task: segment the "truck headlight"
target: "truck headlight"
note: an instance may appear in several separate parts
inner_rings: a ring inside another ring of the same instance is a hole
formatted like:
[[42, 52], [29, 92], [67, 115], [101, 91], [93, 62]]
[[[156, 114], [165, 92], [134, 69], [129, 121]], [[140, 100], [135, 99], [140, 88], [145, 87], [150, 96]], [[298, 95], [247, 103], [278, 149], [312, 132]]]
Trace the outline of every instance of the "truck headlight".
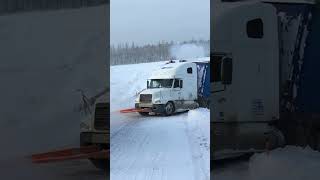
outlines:
[[135, 97], [135, 102], [138, 103], [139, 101], [139, 94], [136, 99]]
[[161, 100], [160, 99], [156, 99], [155, 102], [156, 103], [161, 103]]

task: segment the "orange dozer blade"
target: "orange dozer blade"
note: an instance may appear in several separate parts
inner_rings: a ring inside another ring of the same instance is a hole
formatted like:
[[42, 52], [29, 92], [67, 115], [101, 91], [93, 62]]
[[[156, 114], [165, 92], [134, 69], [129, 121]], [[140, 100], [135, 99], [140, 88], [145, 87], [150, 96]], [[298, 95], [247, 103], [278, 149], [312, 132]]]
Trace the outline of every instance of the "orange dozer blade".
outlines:
[[120, 110], [121, 113], [125, 113], [140, 112], [151, 112], [151, 108], [142, 108], [138, 109], [136, 108], [132, 108], [130, 109], [126, 109]]
[[97, 159], [108, 159], [109, 157], [109, 150], [102, 150], [97, 147], [98, 146], [87, 146], [89, 147], [72, 148], [54, 151], [46, 152], [47, 153], [34, 154], [31, 156], [33, 164], [34, 163], [45, 163], [61, 161], [77, 159], [86, 159], [90, 158]]

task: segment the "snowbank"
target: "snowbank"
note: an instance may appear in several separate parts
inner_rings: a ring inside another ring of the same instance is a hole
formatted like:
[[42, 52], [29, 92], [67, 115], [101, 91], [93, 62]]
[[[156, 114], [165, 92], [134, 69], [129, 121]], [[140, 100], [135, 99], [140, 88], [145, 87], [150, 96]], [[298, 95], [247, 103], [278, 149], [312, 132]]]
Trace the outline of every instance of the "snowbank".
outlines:
[[292, 146], [286, 146], [288, 147], [272, 150], [269, 154], [265, 153], [258, 153], [252, 156], [248, 161], [244, 160], [234, 161], [219, 167], [215, 169], [211, 173], [211, 179], [218, 180], [231, 180], [235, 179], [240, 180], [314, 180], [319, 179], [320, 175], [320, 153], [309, 148], [305, 148]]
[[198, 108], [200, 109], [191, 110], [188, 112], [187, 119], [187, 123], [189, 139], [193, 153], [193, 155], [195, 166], [199, 166], [198, 168], [203, 172], [199, 173], [198, 179], [205, 180], [209, 179], [210, 171], [210, 110], [205, 108]]
[[164, 62], [156, 62], [154, 63], [143, 63], [137, 64], [123, 65], [111, 66], [110, 71], [110, 103], [111, 101], [110, 108], [111, 112], [119, 110], [125, 108], [134, 108], [134, 101], [138, 93], [147, 87], [147, 79], [150, 77], [152, 72], [160, 67], [166, 63]]
[[287, 146], [287, 147], [274, 150], [269, 153], [269, 155], [265, 153], [261, 154], [257, 154], [253, 156], [250, 160], [249, 165], [249, 176], [251, 180], [312, 180], [319, 179], [320, 175], [320, 153], [309, 148], [304, 148], [292, 146]]

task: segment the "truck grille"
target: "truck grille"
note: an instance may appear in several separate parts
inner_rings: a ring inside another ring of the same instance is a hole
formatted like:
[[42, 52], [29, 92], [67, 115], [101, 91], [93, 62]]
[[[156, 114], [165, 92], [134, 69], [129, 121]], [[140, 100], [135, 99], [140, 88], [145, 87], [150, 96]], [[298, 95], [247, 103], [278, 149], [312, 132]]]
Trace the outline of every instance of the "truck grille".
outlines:
[[97, 103], [95, 109], [94, 122], [94, 126], [96, 130], [108, 130], [110, 125], [109, 124], [110, 114], [109, 109], [110, 111], [109, 104], [107, 103]]
[[152, 95], [150, 94], [140, 94], [140, 102], [143, 103], [151, 103], [152, 101]]

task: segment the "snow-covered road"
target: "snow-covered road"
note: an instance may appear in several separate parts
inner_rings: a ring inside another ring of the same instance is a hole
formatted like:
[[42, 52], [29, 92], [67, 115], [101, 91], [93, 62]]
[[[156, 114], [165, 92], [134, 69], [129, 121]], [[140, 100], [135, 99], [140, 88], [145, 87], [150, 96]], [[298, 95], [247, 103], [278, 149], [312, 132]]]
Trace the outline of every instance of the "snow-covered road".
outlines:
[[191, 180], [209, 180], [209, 109], [198, 109], [168, 117], [162, 116], [151, 116], [145, 117], [135, 113], [131, 114], [120, 114], [119, 110], [123, 108], [133, 107], [134, 95], [146, 86], [146, 80], [154, 68], [159, 68], [165, 62], [149, 63], [131, 65], [115, 66], [111, 67], [111, 130], [111, 169], [110, 178], [113, 180], [174, 180], [178, 179]]
[[187, 120], [188, 113], [186, 113], [168, 117], [141, 117], [138, 115], [133, 115], [126, 117], [131, 120], [116, 131], [112, 131], [111, 138], [111, 178], [115, 180], [119, 179], [126, 180], [132, 179], [147, 180], [185, 179], [188, 180], [208, 179], [207, 169], [205, 169], [205, 163], [209, 163], [207, 159], [203, 159], [204, 156], [200, 153], [196, 155], [196, 152], [200, 152], [199, 148], [207, 146], [208, 148], [207, 139], [200, 139], [205, 137], [198, 136], [198, 147], [192, 147], [196, 145], [193, 141], [193, 135], [191, 131], [188, 127]]

